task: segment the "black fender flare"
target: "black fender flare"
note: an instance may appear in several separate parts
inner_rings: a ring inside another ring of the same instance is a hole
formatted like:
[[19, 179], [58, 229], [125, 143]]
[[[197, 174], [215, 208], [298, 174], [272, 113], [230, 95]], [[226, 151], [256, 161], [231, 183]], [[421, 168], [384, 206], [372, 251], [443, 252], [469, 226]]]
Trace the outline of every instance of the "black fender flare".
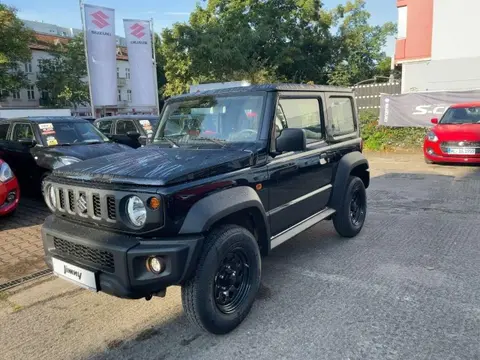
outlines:
[[368, 161], [362, 153], [357, 151], [346, 154], [341, 159], [338, 164], [334, 177], [333, 184], [333, 188], [329, 202], [329, 206], [335, 210], [339, 209], [343, 199], [344, 194], [348, 184], [349, 176], [352, 174], [360, 177], [364, 183], [366, 188], [368, 188], [370, 180], [369, 167]]
[[265, 209], [256, 191], [250, 187], [246, 186], [238, 186], [211, 194], [195, 203], [189, 211], [178, 234], [185, 234], [202, 233], [207, 231], [218, 221], [237, 212], [250, 208], [256, 208], [258, 211], [265, 227], [267, 237], [269, 240], [269, 231], [268, 220]]

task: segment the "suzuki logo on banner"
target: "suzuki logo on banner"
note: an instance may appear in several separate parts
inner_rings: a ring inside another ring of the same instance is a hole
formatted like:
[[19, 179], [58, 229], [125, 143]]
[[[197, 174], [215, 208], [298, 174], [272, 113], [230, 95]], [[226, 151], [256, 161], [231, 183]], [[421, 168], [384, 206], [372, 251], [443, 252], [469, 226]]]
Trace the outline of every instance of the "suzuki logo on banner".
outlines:
[[131, 35], [132, 35], [139, 39], [143, 38], [145, 35], [146, 34], [142, 31], [146, 28], [138, 23], [135, 24], [130, 27], [131, 31], [132, 29]]
[[96, 25], [99, 29], [101, 29], [111, 24], [105, 20], [109, 18], [109, 17], [101, 11], [98, 11], [91, 14], [92, 19], [93, 17], [92, 23]]

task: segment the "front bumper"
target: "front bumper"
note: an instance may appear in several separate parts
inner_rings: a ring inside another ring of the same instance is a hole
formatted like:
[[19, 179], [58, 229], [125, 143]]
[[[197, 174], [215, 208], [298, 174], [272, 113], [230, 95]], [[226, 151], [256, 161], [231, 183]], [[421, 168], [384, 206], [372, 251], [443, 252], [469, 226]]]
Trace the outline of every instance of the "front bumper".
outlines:
[[[204, 238], [200, 235], [187, 236], [164, 239], [145, 239], [106, 231], [75, 224], [52, 215], [46, 219], [42, 227], [42, 237], [47, 265], [53, 269], [52, 257], [86, 270], [94, 272], [98, 290], [117, 297], [135, 299], [145, 297], [159, 292], [172, 285], [179, 285], [190, 276], [195, 268]], [[150, 256], [161, 256], [165, 262], [165, 270], [157, 276], [146, 269], [146, 259]]]
[[424, 156], [427, 159], [433, 162], [442, 163], [446, 163], [459, 164], [463, 163], [480, 164], [480, 154], [468, 155], [449, 155], [444, 153], [440, 147], [438, 142], [436, 143], [428, 141], [425, 141], [423, 148]]

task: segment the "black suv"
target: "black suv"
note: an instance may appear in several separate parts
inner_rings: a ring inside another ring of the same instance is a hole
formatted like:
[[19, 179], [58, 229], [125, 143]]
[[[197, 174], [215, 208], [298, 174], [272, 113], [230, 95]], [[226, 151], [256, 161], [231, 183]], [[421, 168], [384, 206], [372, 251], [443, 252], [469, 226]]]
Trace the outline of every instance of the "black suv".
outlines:
[[246, 87], [214, 90], [170, 98], [163, 109], [160, 122], [152, 143], [145, 147], [125, 153], [111, 155], [60, 168], [46, 182], [46, 200], [54, 214], [47, 218], [42, 229], [46, 261], [56, 274], [95, 291], [101, 291], [118, 297], [150, 300], [151, 296], [164, 296], [167, 286], [181, 285], [183, 307], [189, 319], [201, 328], [216, 334], [227, 333], [239, 325], [249, 312], [260, 284], [261, 272], [261, 255], [266, 256], [272, 249], [323, 220], [331, 220], [340, 236], [353, 237], [361, 231], [366, 217], [366, 189], [370, 181], [368, 162], [363, 155], [354, 98], [351, 89], [309, 85], [258, 85]]
[[113, 143], [103, 135], [87, 120], [76, 117], [52, 116], [54, 117], [34, 117], [14, 118], [0, 121], [0, 156], [11, 166], [19, 181], [23, 191], [27, 190], [38, 194], [41, 190], [41, 182], [53, 169], [91, 158], [120, 152], [133, 149], [124, 145]]
[[100, 118], [94, 121], [94, 125], [105, 135], [115, 141], [129, 146], [133, 148], [137, 148], [146, 145], [153, 135], [155, 129], [159, 121], [159, 117], [154, 115], [119, 115], [115, 116], [112, 116]]

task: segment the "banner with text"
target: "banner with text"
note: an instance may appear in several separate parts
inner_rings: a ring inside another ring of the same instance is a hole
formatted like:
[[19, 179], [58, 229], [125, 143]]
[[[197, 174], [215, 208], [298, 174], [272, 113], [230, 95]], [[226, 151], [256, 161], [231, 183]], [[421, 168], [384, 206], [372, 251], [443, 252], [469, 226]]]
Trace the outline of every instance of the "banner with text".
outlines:
[[467, 91], [434, 92], [416, 93], [412, 93], [397, 95], [381, 94], [381, 107], [379, 125], [395, 127], [432, 127], [431, 118], [441, 118], [443, 114], [449, 106], [458, 103], [476, 102], [480, 101], [480, 90], [471, 90]]
[[95, 106], [117, 106], [117, 101], [116, 43], [115, 28], [115, 18], [114, 9], [105, 8], [92, 5], [84, 4], [86, 42], [90, 79], [93, 102]]
[[132, 93], [132, 103], [136, 106], [156, 106], [157, 87], [154, 70], [153, 54], [152, 49], [152, 35], [149, 21], [139, 20], [124, 19], [124, 25], [127, 44], [128, 55], [130, 70], [130, 82]]

